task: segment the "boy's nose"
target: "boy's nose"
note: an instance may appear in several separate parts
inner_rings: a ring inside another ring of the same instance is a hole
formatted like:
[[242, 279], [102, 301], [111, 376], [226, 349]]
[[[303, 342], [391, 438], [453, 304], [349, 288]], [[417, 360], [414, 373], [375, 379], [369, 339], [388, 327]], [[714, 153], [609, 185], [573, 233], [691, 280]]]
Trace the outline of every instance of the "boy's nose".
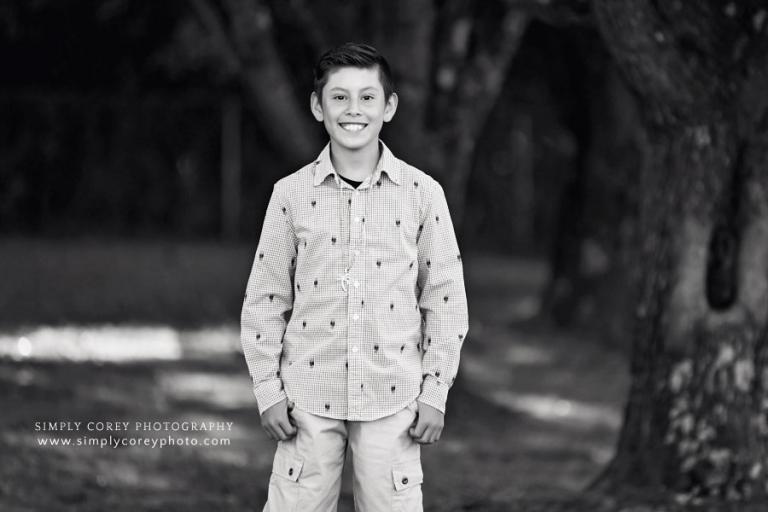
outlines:
[[353, 115], [357, 116], [361, 115], [358, 101], [354, 99], [350, 101], [347, 113], [349, 115]]

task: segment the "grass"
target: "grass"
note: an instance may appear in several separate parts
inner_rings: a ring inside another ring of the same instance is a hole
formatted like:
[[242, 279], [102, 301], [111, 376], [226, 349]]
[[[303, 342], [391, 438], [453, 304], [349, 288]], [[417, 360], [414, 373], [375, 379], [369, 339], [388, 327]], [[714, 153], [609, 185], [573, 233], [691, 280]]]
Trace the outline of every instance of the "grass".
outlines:
[[0, 261], [6, 277], [0, 290], [0, 325], [11, 327], [21, 325], [84, 323], [144, 323], [183, 326], [214, 324], [237, 320], [255, 246], [229, 244], [156, 241], [92, 240], [81, 241], [12, 239], [0, 241]]

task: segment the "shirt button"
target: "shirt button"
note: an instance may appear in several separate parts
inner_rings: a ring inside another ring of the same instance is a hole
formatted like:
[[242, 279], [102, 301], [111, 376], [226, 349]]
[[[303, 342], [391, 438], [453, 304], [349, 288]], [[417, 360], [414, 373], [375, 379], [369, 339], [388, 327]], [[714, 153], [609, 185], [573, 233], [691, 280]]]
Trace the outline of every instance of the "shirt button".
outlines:
[[354, 353], [358, 352], [358, 346], [354, 346], [353, 345], [352, 350]]
[[409, 478], [405, 477], [402, 480], [402, 484], [405, 485], [407, 485], [409, 480], [407, 479]]
[[359, 315], [358, 314], [354, 314], [356, 315], [353, 315], [353, 320], [357, 320], [359, 319]]
[[359, 281], [355, 281], [354, 284], [354, 285], [356, 288], [360, 286], [360, 285]]

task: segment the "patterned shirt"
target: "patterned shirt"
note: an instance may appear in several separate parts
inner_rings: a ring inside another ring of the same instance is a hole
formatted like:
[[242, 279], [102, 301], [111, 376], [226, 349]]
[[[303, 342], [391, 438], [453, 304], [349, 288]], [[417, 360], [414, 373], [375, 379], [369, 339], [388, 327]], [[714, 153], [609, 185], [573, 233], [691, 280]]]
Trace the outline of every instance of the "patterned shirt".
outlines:
[[328, 145], [315, 161], [274, 184], [246, 291], [241, 318], [241, 341], [260, 412], [286, 398], [304, 411], [329, 418], [368, 421], [394, 414], [416, 399], [444, 412], [447, 394], [458, 369], [460, 350], [469, 327], [461, 258], [442, 187], [430, 176], [398, 159], [381, 142], [381, 156], [374, 172], [356, 189], [343, 180], [332, 167]]

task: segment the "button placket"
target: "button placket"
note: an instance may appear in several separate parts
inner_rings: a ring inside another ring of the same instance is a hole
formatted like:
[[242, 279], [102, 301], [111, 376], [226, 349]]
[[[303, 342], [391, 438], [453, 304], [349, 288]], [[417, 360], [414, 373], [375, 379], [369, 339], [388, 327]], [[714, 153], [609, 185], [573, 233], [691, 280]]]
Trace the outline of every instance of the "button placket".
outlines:
[[354, 190], [348, 210], [350, 231], [348, 260], [350, 281], [351, 285], [348, 289], [347, 301], [348, 319], [347, 341], [348, 347], [348, 371], [347, 376], [349, 417], [354, 418], [359, 413], [361, 405], [361, 387], [362, 379], [360, 357], [363, 357], [359, 341], [362, 337], [363, 321], [360, 308], [363, 298], [363, 283], [365, 275], [365, 201], [367, 197], [367, 190], [364, 182], [360, 188]]

